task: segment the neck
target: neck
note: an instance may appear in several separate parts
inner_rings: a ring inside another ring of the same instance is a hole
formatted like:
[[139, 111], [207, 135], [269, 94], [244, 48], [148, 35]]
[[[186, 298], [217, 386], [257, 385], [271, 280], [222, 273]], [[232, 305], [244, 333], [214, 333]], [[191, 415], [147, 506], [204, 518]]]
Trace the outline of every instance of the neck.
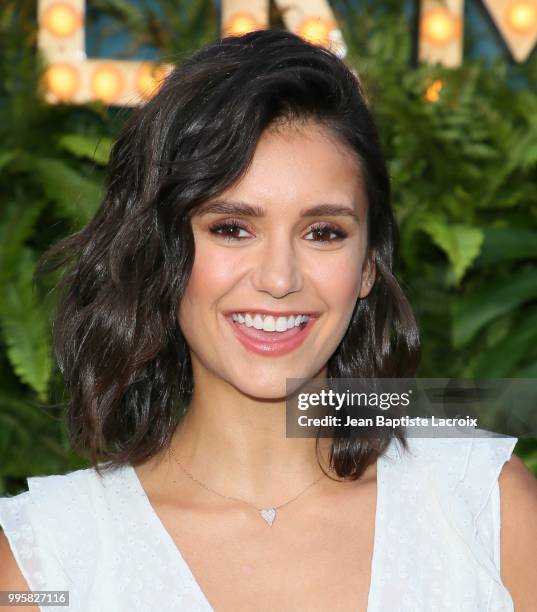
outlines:
[[[250, 500], [282, 500], [290, 497], [324, 474], [317, 459], [315, 438], [286, 438], [286, 399], [260, 399], [247, 396], [221, 379], [207, 375], [195, 381], [194, 388], [201, 390], [194, 394], [186, 413], [176, 429], [171, 446], [183, 466], [196, 478], [214, 490], [223, 492], [227, 495]], [[318, 455], [322, 466], [328, 471], [328, 455], [331, 439], [321, 438], [318, 443]]]

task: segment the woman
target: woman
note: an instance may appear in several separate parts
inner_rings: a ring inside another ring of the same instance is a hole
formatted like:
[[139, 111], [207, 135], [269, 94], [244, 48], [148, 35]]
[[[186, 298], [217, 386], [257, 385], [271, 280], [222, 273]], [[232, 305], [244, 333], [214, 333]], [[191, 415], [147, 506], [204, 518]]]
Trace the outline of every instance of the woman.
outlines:
[[[535, 479], [512, 453], [516, 439], [406, 439], [403, 431], [385, 431], [366, 439], [289, 438], [285, 429], [286, 379], [413, 377], [418, 364], [419, 342], [413, 314], [392, 272], [398, 235], [390, 200], [389, 177], [361, 83], [336, 56], [289, 33], [268, 30], [222, 40], [199, 51], [174, 70], [156, 96], [130, 118], [112, 151], [105, 201], [91, 224], [50, 251], [41, 267], [66, 265], [62, 297], [54, 329], [56, 354], [71, 395], [69, 426], [76, 449], [89, 455], [95, 467], [63, 475], [28, 478], [29, 491], [0, 502], [0, 521], [5, 531], [1, 551], [0, 589], [67, 589], [71, 610], [360, 610], [377, 611], [490, 610], [534, 611], [537, 583], [531, 557], [537, 532]], [[499, 539], [500, 489], [502, 525], [500, 574]]]

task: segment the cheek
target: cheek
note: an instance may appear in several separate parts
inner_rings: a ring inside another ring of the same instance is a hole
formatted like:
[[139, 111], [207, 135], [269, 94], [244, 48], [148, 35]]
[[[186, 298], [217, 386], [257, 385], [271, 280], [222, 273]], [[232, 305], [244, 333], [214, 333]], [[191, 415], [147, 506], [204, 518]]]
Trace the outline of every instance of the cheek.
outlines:
[[180, 322], [195, 319], [197, 313], [211, 309], [216, 303], [235, 283], [236, 269], [228, 255], [221, 250], [217, 253], [207, 245], [202, 243], [196, 246], [195, 260], [180, 310]]
[[316, 264], [313, 268], [312, 278], [318, 290], [326, 303], [331, 305], [335, 310], [346, 311], [354, 306], [360, 290], [361, 259], [359, 254], [354, 251], [350, 252], [346, 250], [335, 256], [328, 258], [324, 261], [317, 260]]

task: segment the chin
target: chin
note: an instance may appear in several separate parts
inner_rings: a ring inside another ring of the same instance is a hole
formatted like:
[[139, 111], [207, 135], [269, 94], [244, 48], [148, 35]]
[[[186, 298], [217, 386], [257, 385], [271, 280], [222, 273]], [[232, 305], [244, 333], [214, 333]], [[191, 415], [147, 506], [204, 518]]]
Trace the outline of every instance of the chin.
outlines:
[[310, 380], [316, 376], [322, 368], [318, 368], [306, 372], [302, 371], [291, 372], [270, 376], [261, 372], [256, 373], [254, 369], [250, 369], [248, 380], [244, 380], [244, 377], [237, 378], [230, 383], [243, 394], [253, 398], [268, 400], [282, 400], [296, 391], [300, 388], [305, 380]]

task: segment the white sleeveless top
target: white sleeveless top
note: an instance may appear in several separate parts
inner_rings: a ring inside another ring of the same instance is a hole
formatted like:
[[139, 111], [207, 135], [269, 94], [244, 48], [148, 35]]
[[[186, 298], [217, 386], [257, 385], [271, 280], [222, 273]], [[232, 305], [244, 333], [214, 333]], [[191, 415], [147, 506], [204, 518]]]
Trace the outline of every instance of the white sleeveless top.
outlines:
[[[498, 479], [503, 464], [510, 459], [517, 437], [474, 438], [408, 438], [409, 453], [394, 439], [377, 464], [377, 502], [371, 580], [367, 612], [514, 612], [513, 602], [500, 577], [500, 505]], [[14, 496], [0, 498], [0, 521], [19, 567], [31, 590], [66, 590], [70, 592], [70, 607], [50, 606], [39, 608], [44, 612], [88, 612], [213, 611], [211, 606], [177, 547], [153, 509], [133, 468], [129, 466], [116, 469], [100, 478], [92, 467], [60, 475], [27, 478], [29, 490]]]

